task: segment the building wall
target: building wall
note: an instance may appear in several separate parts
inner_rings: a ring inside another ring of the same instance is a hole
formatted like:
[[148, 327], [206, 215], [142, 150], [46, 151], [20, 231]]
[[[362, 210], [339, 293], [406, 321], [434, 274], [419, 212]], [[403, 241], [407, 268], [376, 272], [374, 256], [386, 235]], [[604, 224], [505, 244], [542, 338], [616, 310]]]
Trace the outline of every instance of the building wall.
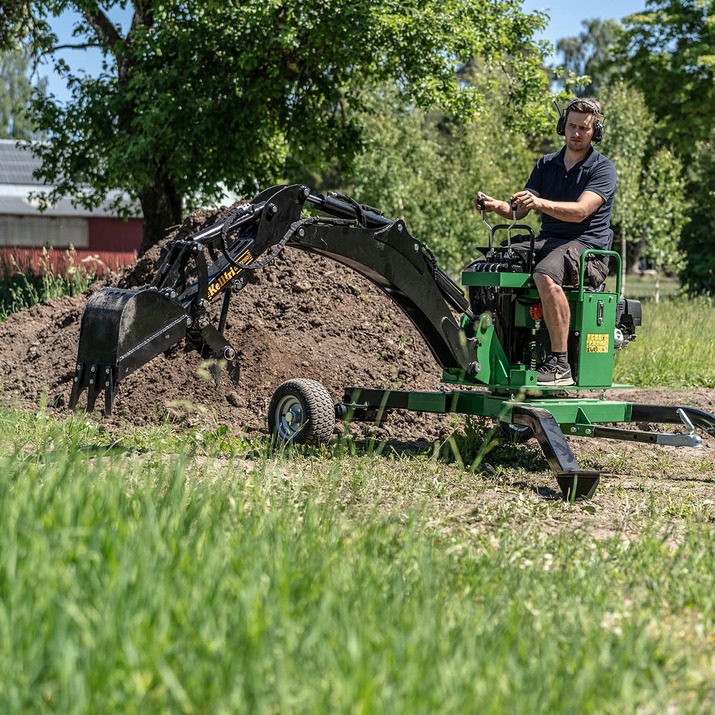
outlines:
[[87, 221], [88, 225], [88, 249], [102, 252], [109, 251], [125, 252], [138, 251], [142, 242], [143, 232], [143, 220], [138, 218], [129, 219], [125, 221], [120, 219], [107, 217], [89, 217]]
[[35, 247], [46, 246], [50, 247], [65, 248], [71, 245], [77, 248], [88, 248], [89, 242], [88, 219], [79, 217], [63, 217], [0, 215], [0, 246]]
[[7, 272], [32, 270], [37, 273], [48, 271], [60, 274], [81, 266], [90, 273], [104, 274], [109, 270], [116, 270], [135, 263], [143, 234], [143, 221], [139, 218], [125, 220], [109, 217], [81, 217], [21, 215], [0, 215], [0, 278]]
[[49, 271], [54, 274], [61, 275], [79, 269], [91, 274], [102, 276], [112, 271], [117, 271], [136, 262], [137, 256], [136, 251], [89, 251], [85, 249], [25, 248], [0, 246], [0, 281], [6, 274], [13, 274], [17, 272], [41, 274]]

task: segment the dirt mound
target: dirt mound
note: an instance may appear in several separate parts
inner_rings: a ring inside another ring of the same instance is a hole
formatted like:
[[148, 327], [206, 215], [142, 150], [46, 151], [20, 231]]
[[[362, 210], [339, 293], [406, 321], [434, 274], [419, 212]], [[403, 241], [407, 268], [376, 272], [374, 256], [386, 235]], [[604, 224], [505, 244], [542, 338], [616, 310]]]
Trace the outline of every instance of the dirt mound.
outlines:
[[[269, 401], [278, 384], [293, 377], [308, 377], [321, 381], [338, 401], [347, 385], [437, 390], [441, 371], [421, 337], [400, 309], [376, 287], [355, 272], [329, 260], [287, 248], [272, 264], [255, 273], [255, 281], [233, 298], [225, 334], [239, 353], [242, 374], [238, 386], [226, 379], [220, 388], [208, 376], [198, 353], [183, 341], [121, 382], [111, 422], [153, 423], [169, 418], [226, 423], [235, 431], [264, 430]], [[51, 410], [66, 411], [73, 380], [81, 317], [91, 291], [82, 296], [52, 300], [14, 314], [0, 325], [0, 377], [5, 395], [24, 408], [35, 409], [46, 400]], [[130, 268], [106, 281], [124, 288], [147, 284], [162, 247], [158, 246]], [[432, 418], [410, 414], [399, 437], [405, 439], [434, 436], [440, 429], [440, 421]], [[190, 234], [221, 217], [224, 211], [196, 211], [169, 239]]]

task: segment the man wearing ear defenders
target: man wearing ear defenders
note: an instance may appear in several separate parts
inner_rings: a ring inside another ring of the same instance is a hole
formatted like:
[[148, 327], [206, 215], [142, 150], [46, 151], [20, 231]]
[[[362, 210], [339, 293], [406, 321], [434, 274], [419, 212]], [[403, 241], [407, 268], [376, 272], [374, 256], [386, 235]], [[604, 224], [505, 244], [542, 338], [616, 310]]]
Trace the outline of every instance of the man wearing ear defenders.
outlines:
[[[604, 133], [604, 119], [599, 102], [583, 98], [572, 101], [560, 115], [556, 133], [565, 137], [565, 145], [560, 151], [545, 155], [538, 160], [524, 188], [511, 196], [509, 201], [497, 200], [481, 192], [476, 197], [485, 211], [493, 211], [504, 218], [521, 220], [532, 210], [541, 212], [541, 230], [535, 242], [536, 260], [533, 278], [542, 303], [544, 318], [551, 342], [551, 351], [543, 365], [537, 368], [537, 385], [574, 385], [568, 358], [567, 345], [570, 317], [569, 304], [562, 286], [577, 284], [581, 253], [588, 248], [609, 249], [612, 238], [610, 222], [616, 188], [616, 169], [611, 161], [594, 149], [593, 144], [601, 141]], [[596, 286], [606, 278], [607, 266], [602, 260], [589, 261], [586, 279]]]

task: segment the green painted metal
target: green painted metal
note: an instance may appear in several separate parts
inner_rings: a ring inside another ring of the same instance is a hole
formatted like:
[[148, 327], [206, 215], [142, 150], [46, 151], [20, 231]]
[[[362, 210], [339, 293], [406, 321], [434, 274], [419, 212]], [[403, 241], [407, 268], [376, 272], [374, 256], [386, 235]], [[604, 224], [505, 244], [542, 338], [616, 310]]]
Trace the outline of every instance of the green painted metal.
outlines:
[[616, 263], [615, 276], [616, 274], [616, 287], [615, 292], [619, 297], [621, 293], [622, 267], [622, 260], [620, 254], [614, 250], [590, 249], [585, 250], [582, 254], [580, 260], [580, 268], [579, 299], [581, 299], [585, 290], [583, 278], [585, 274], [585, 263], [589, 255], [598, 255], [615, 259]]
[[575, 377], [577, 386], [589, 388], [609, 387], [612, 383], [614, 356], [614, 329], [618, 296], [613, 293], [588, 293], [580, 294], [574, 291], [567, 294], [571, 309], [570, 353], [576, 356]]
[[526, 273], [497, 272], [491, 273], [487, 272], [483, 273], [467, 272], [462, 272], [462, 284], [466, 286], [481, 286], [494, 287], [517, 288], [523, 288], [528, 286], [531, 278], [530, 274]]
[[479, 317], [474, 335], [477, 342], [477, 360], [481, 368], [475, 379], [480, 383], [485, 385], [494, 384], [507, 384], [509, 381], [508, 377], [511, 366], [508, 360], [496, 333], [493, 319], [490, 314], [484, 313]]
[[536, 392], [530, 389], [515, 393], [499, 394], [485, 390], [456, 390], [440, 392], [411, 392], [400, 390], [382, 390], [356, 389], [351, 399], [357, 403], [376, 394], [381, 408], [410, 410], [416, 412], [451, 413], [493, 418], [502, 422], [511, 422], [514, 408], [526, 406], [548, 410], [560, 425], [575, 426], [576, 430], [569, 433], [587, 435], [587, 431], [593, 424], [618, 422], [630, 422], [632, 415], [632, 403], [591, 397], [570, 398], [566, 397], [546, 397], [543, 392]]
[[[585, 290], [582, 279], [578, 288], [566, 291], [571, 313], [569, 351], [574, 363], [574, 387], [584, 389], [602, 389], [611, 387], [614, 361], [614, 329], [621, 277], [617, 277], [616, 292], [596, 292]], [[497, 333], [491, 313], [487, 312], [478, 317], [476, 324], [463, 320], [462, 327], [467, 335], [477, 339], [477, 359], [480, 369], [476, 375], [470, 375], [459, 369], [446, 370], [443, 374], [443, 381], [448, 384], [484, 386], [494, 389], [516, 390], [526, 386], [536, 388], [535, 364], [520, 362], [510, 363]], [[502, 286], [511, 294], [511, 286], [524, 288], [513, 293], [513, 329], [531, 334], [534, 346], [549, 345], [544, 320], [535, 320], [530, 313], [531, 306], [540, 302], [538, 292], [529, 282], [532, 278], [526, 274], [510, 273], [464, 272], [462, 278], [465, 285], [480, 287]], [[594, 254], [613, 256], [620, 266], [620, 257], [616, 252], [588, 249], [583, 256]], [[497, 282], [503, 278], [505, 283]]]

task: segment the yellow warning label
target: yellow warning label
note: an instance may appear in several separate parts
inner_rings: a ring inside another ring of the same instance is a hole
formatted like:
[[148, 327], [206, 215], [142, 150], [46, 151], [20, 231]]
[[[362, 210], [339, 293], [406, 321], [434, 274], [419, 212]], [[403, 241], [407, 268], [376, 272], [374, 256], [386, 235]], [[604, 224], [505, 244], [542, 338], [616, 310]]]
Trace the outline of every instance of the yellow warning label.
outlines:
[[239, 256], [236, 260], [237, 263], [244, 265], [249, 264], [252, 258], [250, 251], [247, 250]]
[[609, 334], [605, 333], [606, 334], [587, 334], [586, 339], [586, 352], [591, 353], [607, 353], [609, 350]]

